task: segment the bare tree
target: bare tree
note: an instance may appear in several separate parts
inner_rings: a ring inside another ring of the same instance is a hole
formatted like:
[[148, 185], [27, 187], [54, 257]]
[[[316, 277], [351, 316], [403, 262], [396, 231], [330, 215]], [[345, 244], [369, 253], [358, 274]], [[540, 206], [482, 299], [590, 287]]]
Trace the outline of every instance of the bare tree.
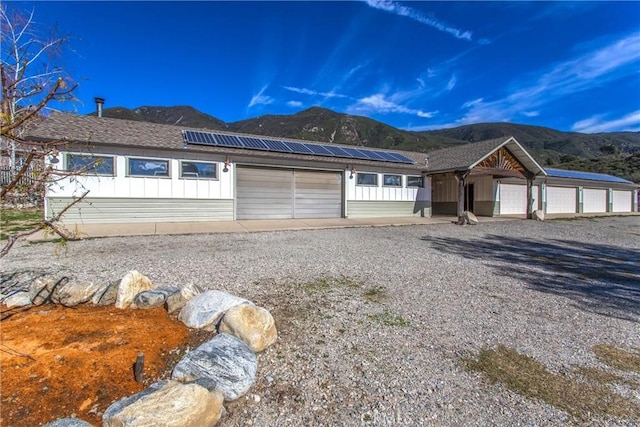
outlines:
[[[66, 145], [65, 141], [37, 142], [26, 137], [30, 129], [46, 118], [48, 114], [62, 103], [75, 101], [73, 93], [77, 86], [57, 63], [62, 49], [68, 38], [60, 35], [55, 31], [50, 35], [39, 33], [34, 18], [34, 13], [10, 12], [5, 3], [0, 6], [1, 37], [0, 42], [1, 57], [0, 74], [2, 99], [0, 106], [0, 142], [2, 174], [0, 198], [3, 205], [18, 201], [33, 200], [42, 201], [46, 186], [83, 171], [63, 171], [56, 168], [59, 147]], [[7, 242], [0, 252], [0, 258], [6, 255], [17, 240], [45, 228], [58, 235], [65, 241], [75, 237], [59, 224], [59, 220], [66, 211], [86, 196], [87, 191], [51, 218], [44, 219], [32, 229], [9, 234]]]

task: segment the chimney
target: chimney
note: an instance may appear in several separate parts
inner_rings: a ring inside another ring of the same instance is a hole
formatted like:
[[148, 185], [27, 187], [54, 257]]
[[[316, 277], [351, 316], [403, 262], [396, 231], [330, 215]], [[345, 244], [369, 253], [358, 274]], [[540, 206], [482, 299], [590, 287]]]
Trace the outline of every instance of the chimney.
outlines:
[[97, 113], [97, 117], [102, 117], [103, 115], [103, 107], [105, 100], [104, 98], [95, 97], [94, 100], [96, 104]]

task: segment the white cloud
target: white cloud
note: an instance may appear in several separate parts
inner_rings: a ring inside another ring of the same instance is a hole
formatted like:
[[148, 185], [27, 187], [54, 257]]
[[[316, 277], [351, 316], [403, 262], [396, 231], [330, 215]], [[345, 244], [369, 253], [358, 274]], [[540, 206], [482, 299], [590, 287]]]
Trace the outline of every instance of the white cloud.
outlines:
[[424, 118], [432, 118], [438, 111], [428, 112], [418, 109], [413, 109], [396, 103], [388, 99], [386, 99], [384, 95], [379, 93], [359, 99], [356, 103], [348, 108], [348, 110], [365, 114], [378, 113], [382, 114], [395, 113], [409, 114]]
[[538, 111], [525, 111], [521, 113], [521, 114], [527, 117], [536, 117], [540, 115], [540, 112]]
[[270, 104], [274, 102], [274, 100], [272, 97], [264, 95], [265, 90], [269, 87], [266, 84], [257, 94], [253, 96], [248, 105], [248, 109], [256, 105], [266, 105]]
[[450, 91], [455, 87], [457, 80], [455, 76], [456, 75], [452, 75], [446, 86], [446, 90], [449, 91]]
[[426, 85], [425, 86], [425, 82], [422, 78], [418, 77], [417, 79], [416, 77], [416, 80], [419, 84], [420, 88], [424, 88]]
[[540, 106], [559, 100], [572, 94], [599, 87], [608, 82], [637, 73], [637, 66], [640, 61], [640, 33], [633, 33], [611, 43], [552, 66], [547, 69], [535, 70], [531, 75], [537, 77], [518, 83], [515, 88], [509, 88], [510, 95], [490, 102], [483, 102], [474, 104], [464, 103], [470, 109], [467, 115], [456, 121], [458, 125], [481, 122], [507, 121], [520, 114], [528, 112], [536, 112]]
[[623, 117], [611, 120], [605, 120], [605, 115], [595, 115], [589, 118], [577, 122], [573, 125], [572, 130], [585, 133], [594, 133], [618, 131], [640, 131], [640, 109], [624, 116]]
[[322, 96], [326, 98], [347, 98], [347, 96], [342, 94], [337, 93], [333, 91], [327, 92], [321, 92], [305, 88], [300, 88], [288, 86], [283, 86], [284, 89], [294, 92], [314, 96]]
[[456, 38], [471, 41], [472, 39], [472, 32], [459, 29], [452, 27], [433, 17], [425, 15], [421, 12], [415, 9], [405, 6], [393, 1], [387, 0], [365, 0], [370, 7], [388, 12], [399, 16], [403, 16], [449, 34]]
[[468, 108], [473, 107], [482, 103], [483, 102], [483, 98], [477, 98], [477, 99], [465, 102], [462, 106], [462, 108]]
[[293, 108], [300, 107], [304, 104], [302, 102], [293, 100], [291, 100], [287, 102], [287, 105], [290, 107], [295, 107]]

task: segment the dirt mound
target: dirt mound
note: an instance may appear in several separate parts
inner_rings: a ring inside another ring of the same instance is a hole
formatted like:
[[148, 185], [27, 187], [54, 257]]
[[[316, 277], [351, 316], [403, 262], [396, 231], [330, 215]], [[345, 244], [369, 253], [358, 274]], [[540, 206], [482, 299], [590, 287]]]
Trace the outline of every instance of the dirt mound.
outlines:
[[[183, 354], [185, 347], [197, 345], [203, 338], [190, 333], [185, 325], [172, 318], [162, 309], [138, 310], [123, 310], [112, 307], [82, 306], [74, 308], [55, 306], [40, 306], [24, 311], [2, 311], [0, 348], [1, 388], [0, 425], [12, 426], [25, 425], [37, 426], [61, 417], [76, 416], [95, 425], [101, 425], [101, 414], [114, 401], [142, 390], [149, 384], [166, 376], [168, 371]], [[145, 355], [144, 384], [136, 383], [133, 373], [133, 365], [139, 352]]]

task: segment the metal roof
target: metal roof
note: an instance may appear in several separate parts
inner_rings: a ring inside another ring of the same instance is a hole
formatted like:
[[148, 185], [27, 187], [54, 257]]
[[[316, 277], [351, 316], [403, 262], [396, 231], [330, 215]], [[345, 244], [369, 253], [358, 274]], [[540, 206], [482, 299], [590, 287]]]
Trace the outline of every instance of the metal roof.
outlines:
[[547, 168], [546, 170], [549, 177], [563, 178], [576, 179], [598, 181], [621, 183], [634, 185], [634, 183], [628, 180], [618, 177], [606, 174], [587, 172], [578, 171]]
[[488, 140], [442, 149], [427, 153], [429, 160], [429, 165], [427, 169], [429, 173], [470, 170], [481, 162], [501, 147], [507, 148], [522, 164], [527, 170], [535, 174], [546, 175], [545, 171], [512, 136], [508, 136], [495, 139]]

